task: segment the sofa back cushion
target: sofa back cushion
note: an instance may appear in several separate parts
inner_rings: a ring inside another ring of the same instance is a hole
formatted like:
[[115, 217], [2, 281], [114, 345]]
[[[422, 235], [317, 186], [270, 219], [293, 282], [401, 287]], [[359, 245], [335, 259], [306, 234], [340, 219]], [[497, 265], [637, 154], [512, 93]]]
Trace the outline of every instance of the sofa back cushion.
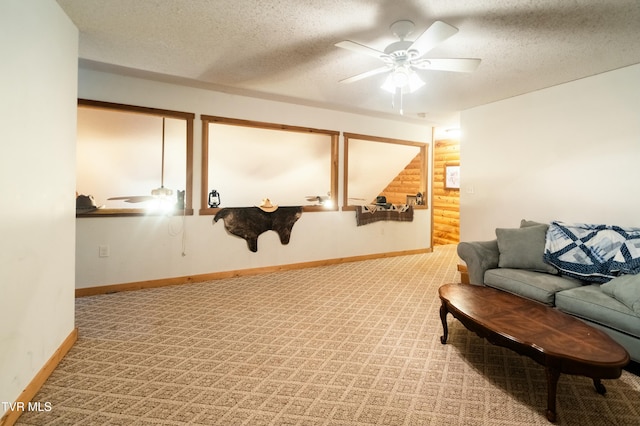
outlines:
[[627, 274], [615, 278], [600, 286], [602, 291], [606, 294], [614, 298], [634, 311], [640, 317], [640, 274]]
[[544, 253], [547, 229], [549, 225], [541, 224], [539, 225], [527, 226], [519, 228], [496, 228], [496, 233], [498, 248], [500, 253], [498, 267], [503, 268], [522, 269], [557, 274], [558, 270], [544, 261]]

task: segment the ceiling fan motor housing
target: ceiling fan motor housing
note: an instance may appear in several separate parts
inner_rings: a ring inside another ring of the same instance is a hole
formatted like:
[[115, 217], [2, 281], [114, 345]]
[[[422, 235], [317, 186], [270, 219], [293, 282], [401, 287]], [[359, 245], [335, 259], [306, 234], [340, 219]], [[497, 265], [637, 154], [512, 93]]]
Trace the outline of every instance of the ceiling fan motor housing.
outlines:
[[413, 43], [409, 41], [399, 41], [391, 44], [385, 48], [384, 53], [390, 56], [396, 60], [408, 60], [412, 58], [417, 56], [419, 52], [415, 50], [407, 50]]

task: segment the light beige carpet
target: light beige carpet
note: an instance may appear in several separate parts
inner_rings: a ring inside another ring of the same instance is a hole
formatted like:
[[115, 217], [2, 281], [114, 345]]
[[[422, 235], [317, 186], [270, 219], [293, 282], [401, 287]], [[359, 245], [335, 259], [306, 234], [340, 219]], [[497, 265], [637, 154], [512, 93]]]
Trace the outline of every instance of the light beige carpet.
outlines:
[[[51, 404], [51, 412], [25, 412], [17, 424], [148, 425], [155, 424], [290, 425], [546, 425], [546, 385], [544, 369], [527, 358], [488, 344], [449, 316], [450, 342], [442, 346], [437, 289], [443, 283], [457, 281], [455, 246], [443, 246], [428, 254], [388, 258], [287, 272], [83, 298], [76, 300], [80, 339], [33, 400]], [[558, 390], [559, 425], [640, 425], [640, 378], [625, 371], [621, 379], [603, 381], [609, 391], [604, 397], [595, 392], [591, 379], [561, 375]]]

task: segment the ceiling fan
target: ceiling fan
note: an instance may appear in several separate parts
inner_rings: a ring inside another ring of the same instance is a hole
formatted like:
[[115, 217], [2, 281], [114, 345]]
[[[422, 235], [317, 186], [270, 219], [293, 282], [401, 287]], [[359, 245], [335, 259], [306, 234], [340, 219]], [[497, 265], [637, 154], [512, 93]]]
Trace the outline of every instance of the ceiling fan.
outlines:
[[161, 187], [151, 190], [151, 195], [129, 196], [110, 197], [108, 200], [120, 200], [129, 203], [139, 203], [161, 198], [169, 197], [173, 194], [173, 190], [164, 187], [164, 177], [165, 155], [165, 117], [162, 117], [162, 146], [161, 169]]
[[415, 70], [431, 70], [461, 72], [472, 72], [476, 70], [482, 60], [474, 58], [425, 58], [423, 56], [439, 44], [457, 33], [458, 29], [441, 21], [436, 21], [417, 38], [413, 42], [405, 39], [413, 32], [415, 25], [411, 20], [398, 20], [391, 25], [390, 29], [400, 40], [390, 44], [382, 51], [349, 40], [336, 43], [335, 46], [377, 58], [383, 62], [384, 66], [341, 80], [340, 83], [352, 83], [376, 75], [388, 72], [389, 76], [380, 88], [393, 94], [400, 93], [400, 95], [414, 92], [425, 84]]
[[331, 197], [331, 193], [330, 191], [325, 195], [309, 195], [305, 197], [307, 201], [308, 202], [317, 203], [317, 205], [321, 205], [326, 207], [332, 205]]

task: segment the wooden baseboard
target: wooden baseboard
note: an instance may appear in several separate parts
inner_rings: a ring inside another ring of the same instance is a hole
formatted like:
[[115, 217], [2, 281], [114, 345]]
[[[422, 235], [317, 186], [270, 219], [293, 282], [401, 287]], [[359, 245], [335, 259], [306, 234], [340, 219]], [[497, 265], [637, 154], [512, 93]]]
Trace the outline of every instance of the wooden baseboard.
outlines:
[[246, 276], [323, 266], [366, 260], [407, 255], [429, 253], [433, 251], [432, 248], [421, 249], [382, 253], [342, 258], [338, 258], [315, 261], [248, 269], [217, 272], [205, 274], [127, 283], [76, 289], [75, 293], [76, 297], [82, 297], [143, 289], [208, 281], [227, 278]]
[[[68, 335], [62, 343], [22, 392], [15, 401], [14, 405], [17, 409], [6, 411], [0, 420], [0, 426], [12, 426], [24, 411], [28, 409], [29, 404], [48, 378], [52, 373], [77, 340], [78, 336], [78, 329], [74, 328], [72, 332]], [[47, 408], [46, 404], [38, 404], [38, 408]]]

